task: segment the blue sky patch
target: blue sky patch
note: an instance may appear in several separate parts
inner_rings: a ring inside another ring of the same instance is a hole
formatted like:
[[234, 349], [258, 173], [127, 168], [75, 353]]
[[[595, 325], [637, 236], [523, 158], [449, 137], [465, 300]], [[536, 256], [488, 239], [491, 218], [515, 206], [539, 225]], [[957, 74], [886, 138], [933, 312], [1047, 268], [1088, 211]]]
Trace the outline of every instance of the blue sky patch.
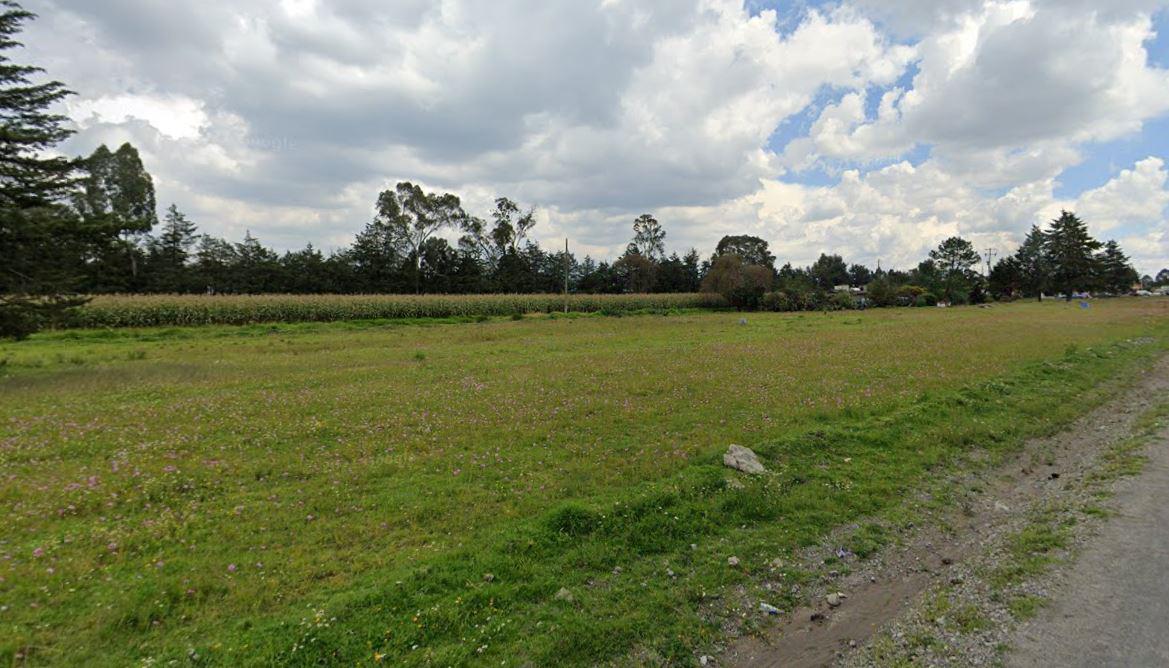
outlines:
[[1146, 41], [1145, 46], [1148, 53], [1149, 64], [1160, 68], [1169, 68], [1169, 9], [1164, 9], [1153, 15], [1153, 30], [1157, 33], [1153, 39]]
[[1055, 192], [1056, 197], [1068, 199], [1078, 196], [1081, 192], [1101, 186], [1125, 169], [1131, 169], [1136, 162], [1151, 156], [1169, 160], [1169, 116], [1163, 116], [1146, 122], [1141, 132], [1110, 142], [1081, 146], [1085, 160], [1060, 174]]

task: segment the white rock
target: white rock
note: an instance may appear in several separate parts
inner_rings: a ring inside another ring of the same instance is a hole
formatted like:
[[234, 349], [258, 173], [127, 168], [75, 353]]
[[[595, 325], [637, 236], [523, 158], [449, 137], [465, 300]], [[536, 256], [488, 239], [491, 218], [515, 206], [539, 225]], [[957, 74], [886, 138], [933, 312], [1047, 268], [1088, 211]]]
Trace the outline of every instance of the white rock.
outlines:
[[759, 607], [761, 611], [769, 615], [777, 615], [781, 612], [779, 609], [765, 602], [761, 602]]
[[829, 593], [826, 598], [827, 604], [831, 607], [838, 607], [841, 603], [841, 599], [838, 593]]
[[725, 466], [750, 474], [761, 474], [766, 472], [766, 470], [759, 460], [756, 454], [750, 449], [736, 444], [732, 444], [724, 455], [723, 462]]
[[740, 562], [740, 561], [736, 556], [732, 556], [728, 558], [728, 565], [733, 566], [738, 566]]

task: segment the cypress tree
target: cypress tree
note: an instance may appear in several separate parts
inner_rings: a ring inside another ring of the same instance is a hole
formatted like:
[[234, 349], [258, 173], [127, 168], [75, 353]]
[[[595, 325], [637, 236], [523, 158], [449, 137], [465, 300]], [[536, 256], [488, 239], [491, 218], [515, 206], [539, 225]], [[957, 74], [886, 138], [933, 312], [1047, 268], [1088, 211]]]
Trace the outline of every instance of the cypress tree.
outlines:
[[60, 82], [35, 83], [33, 79], [43, 71], [39, 68], [14, 63], [8, 53], [22, 45], [15, 39], [25, 23], [36, 15], [7, 0], [0, 2], [0, 337], [23, 338], [84, 301], [74, 294], [83, 248], [92, 236], [64, 203], [75, 182], [76, 161], [45, 154], [72, 133], [64, 125], [66, 118], [49, 112], [50, 107], [72, 93]]

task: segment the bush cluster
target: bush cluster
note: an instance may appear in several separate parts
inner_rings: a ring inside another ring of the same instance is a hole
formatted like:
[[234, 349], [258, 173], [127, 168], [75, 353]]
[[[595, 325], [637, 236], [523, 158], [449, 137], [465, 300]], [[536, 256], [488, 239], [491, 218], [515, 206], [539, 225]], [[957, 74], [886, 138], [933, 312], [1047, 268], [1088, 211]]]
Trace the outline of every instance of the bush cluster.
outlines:
[[[781, 289], [767, 292], [762, 295], [759, 301], [759, 310], [780, 312], [799, 311], [848, 310], [875, 307], [911, 306], [935, 306], [938, 301], [937, 297], [920, 286], [910, 285], [900, 286], [896, 289], [882, 290], [880, 285], [875, 281], [864, 295], [855, 295], [843, 292], [831, 292], [820, 290]], [[879, 289], [873, 290], [873, 285], [877, 285]]]

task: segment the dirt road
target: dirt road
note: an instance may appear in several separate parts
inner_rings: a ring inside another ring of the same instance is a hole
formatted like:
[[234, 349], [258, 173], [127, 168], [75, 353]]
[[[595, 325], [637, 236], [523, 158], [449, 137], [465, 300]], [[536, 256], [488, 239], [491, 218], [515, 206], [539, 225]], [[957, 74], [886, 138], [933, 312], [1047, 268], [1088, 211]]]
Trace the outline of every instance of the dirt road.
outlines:
[[[864, 667], [907, 664], [935, 666], [1005, 665], [1024, 666], [1169, 666], [1169, 482], [1169, 430], [1163, 430], [1142, 448], [1150, 458], [1140, 476], [1108, 482], [1092, 482], [1107, 464], [1100, 457], [1135, 434], [1140, 417], [1169, 398], [1169, 356], [1142, 370], [1131, 386], [1060, 433], [1029, 442], [1021, 453], [994, 467], [959, 472], [941, 483], [962, 492], [957, 503], [935, 516], [920, 510], [918, 526], [868, 562], [850, 562], [848, 576], [830, 573], [807, 586], [811, 603], [790, 613], [771, 630], [732, 642], [717, 663], [753, 668], [767, 666], [837, 666]], [[1036, 516], [1069, 527], [1070, 544], [1081, 549], [1055, 550], [1055, 573], [1039, 574], [998, 591], [984, 577], [1018, 558], [1006, 546], [1036, 521]], [[1008, 603], [1029, 598], [1048, 602], [1031, 621], [1020, 624]], [[1105, 520], [1082, 514], [1110, 489], [1118, 494], [1104, 505], [1118, 514]], [[808, 569], [831, 555], [835, 537], [807, 554]], [[823, 603], [829, 591], [847, 592], [847, 599], [835, 607]], [[938, 611], [942, 600], [950, 612]]]
[[1163, 434], [1148, 448], [1149, 461], [1143, 473], [1122, 483], [1115, 503], [1120, 515], [1109, 520], [1064, 575], [1051, 606], [1016, 633], [1015, 650], [1007, 656], [1007, 666], [1169, 666], [1169, 485], [1169, 438]]

